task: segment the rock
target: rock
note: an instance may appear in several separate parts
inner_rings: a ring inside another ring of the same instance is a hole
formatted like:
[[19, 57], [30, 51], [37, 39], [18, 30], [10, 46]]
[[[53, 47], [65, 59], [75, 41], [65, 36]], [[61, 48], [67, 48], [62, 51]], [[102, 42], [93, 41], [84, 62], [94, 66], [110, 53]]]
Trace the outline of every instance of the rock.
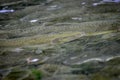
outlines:
[[17, 52], [18, 53], [23, 51], [25, 49], [19, 48], [15, 48], [11, 50], [13, 52]]
[[7, 34], [0, 34], [0, 39], [8, 39], [9, 38]]
[[22, 80], [23, 76], [24, 76], [29, 73], [26, 72], [28, 71], [22, 70], [16, 69], [18, 70], [13, 71], [15, 70], [13, 70], [7, 75], [2, 79], [5, 80], [19, 80], [17, 79]]
[[3, 75], [1, 73], [0, 76], [0, 80], [2, 80]]
[[39, 49], [35, 50], [35, 54], [40, 54], [44, 52], [42, 50], [38, 48]]

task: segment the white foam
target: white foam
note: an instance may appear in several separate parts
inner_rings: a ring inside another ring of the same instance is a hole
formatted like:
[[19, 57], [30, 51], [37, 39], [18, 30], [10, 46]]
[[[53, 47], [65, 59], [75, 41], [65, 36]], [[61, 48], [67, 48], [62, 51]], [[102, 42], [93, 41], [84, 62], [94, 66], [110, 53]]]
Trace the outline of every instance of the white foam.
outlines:
[[75, 63], [76, 64], [81, 64], [93, 61], [98, 61], [103, 62], [110, 61], [110, 60], [115, 58], [120, 57], [120, 56], [112, 56], [114, 57], [102, 58], [93, 58], [85, 60], [84, 61]]
[[34, 19], [29, 21], [32, 23], [39, 21], [36, 19]]
[[29, 61], [31, 62], [36, 62], [40, 59], [35, 58], [37, 59], [33, 59]]
[[101, 58], [90, 58], [92, 59], [88, 59], [82, 62], [78, 62], [74, 64], [81, 64], [93, 61], [97, 61], [104, 62], [105, 60]]
[[87, 3], [85, 2], [80, 3], [83, 5], [84, 5]]
[[93, 3], [93, 6], [95, 6], [99, 5], [99, 3]]
[[76, 17], [72, 17], [73, 20], [82, 20], [82, 18]]
[[76, 55], [75, 57], [71, 57], [70, 59], [72, 60], [78, 58]]
[[46, 9], [49, 10], [56, 10], [61, 8], [62, 7], [57, 5], [54, 5], [50, 6]]
[[113, 2], [116, 3], [120, 3], [120, 0], [102, 0], [102, 1], [95, 3], [94, 3], [91, 5], [96, 6], [101, 4]]
[[7, 10], [3, 9], [5, 10], [0, 10], [0, 13], [11, 13], [15, 11], [13, 9], [9, 10]]
[[51, 5], [53, 6], [49, 6], [52, 8], [57, 8], [58, 5]]
[[113, 2], [117, 3], [120, 2], [120, 0], [103, 0], [103, 2]]
[[103, 59], [99, 58], [93, 58], [89, 59], [82, 62], [84, 63], [92, 61], [105, 61]]

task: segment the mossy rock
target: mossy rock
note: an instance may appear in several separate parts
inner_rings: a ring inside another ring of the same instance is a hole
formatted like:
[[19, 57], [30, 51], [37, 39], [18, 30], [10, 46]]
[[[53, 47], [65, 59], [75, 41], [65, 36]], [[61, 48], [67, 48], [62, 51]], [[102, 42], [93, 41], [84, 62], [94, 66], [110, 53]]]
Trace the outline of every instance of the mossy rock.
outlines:
[[25, 74], [26, 76], [26, 71], [14, 71], [16, 72], [11, 72], [6, 76], [4, 76], [6, 77], [2, 79], [4, 80], [16, 80], [22, 78]]
[[109, 66], [110, 65], [120, 65], [120, 57], [115, 57], [117, 58], [111, 59], [111, 60], [107, 62]]
[[93, 74], [92, 75], [92, 80], [119, 80], [120, 72], [120, 67], [119, 60], [120, 58], [116, 58], [114, 59], [113, 59], [107, 62], [106, 63], [105, 67], [100, 70], [100, 71]]
[[72, 71], [73, 74], [85, 74], [86, 75], [95, 73], [99, 71], [104, 67], [104, 63], [102, 62], [96, 61], [92, 61], [94, 62], [89, 62], [78, 65], [73, 65], [72, 67], [74, 68], [72, 69], [77, 68], [79, 69], [75, 70]]
[[101, 74], [97, 74], [93, 75], [93, 76], [91, 80], [111, 80], [111, 78], [103, 75]]

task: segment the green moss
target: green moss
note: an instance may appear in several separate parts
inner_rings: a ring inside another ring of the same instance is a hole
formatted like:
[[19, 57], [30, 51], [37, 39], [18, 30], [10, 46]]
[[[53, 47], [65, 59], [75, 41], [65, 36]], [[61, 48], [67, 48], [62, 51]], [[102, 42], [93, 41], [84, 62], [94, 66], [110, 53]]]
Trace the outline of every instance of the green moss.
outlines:
[[31, 71], [33, 76], [34, 76], [35, 80], [41, 80], [42, 78], [42, 72], [36, 69], [32, 69]]

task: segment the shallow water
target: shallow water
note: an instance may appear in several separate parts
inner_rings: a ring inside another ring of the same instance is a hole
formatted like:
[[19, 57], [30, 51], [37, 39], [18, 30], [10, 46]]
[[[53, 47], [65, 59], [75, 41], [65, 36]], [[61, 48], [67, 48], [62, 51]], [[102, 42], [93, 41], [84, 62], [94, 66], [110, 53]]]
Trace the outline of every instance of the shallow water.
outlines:
[[[0, 8], [6, 7], [5, 11], [6, 10], [15, 10], [15, 12], [5, 12], [0, 14], [0, 80], [74, 80], [119, 80], [120, 78], [120, 68], [119, 70], [120, 64], [120, 31], [119, 33], [120, 27], [119, 20], [120, 15], [119, 11], [120, 3], [112, 2], [105, 1], [105, 3], [93, 6], [93, 4], [100, 2], [101, 0], [94, 1], [92, 0], [80, 0], [76, 1], [72, 0], [44, 0], [46, 1], [38, 0], [39, 1], [33, 0], [26, 2], [22, 1], [18, 4], [19, 3], [15, 1], [5, 2], [0, 3]], [[3, 4], [9, 6], [3, 6]]]

